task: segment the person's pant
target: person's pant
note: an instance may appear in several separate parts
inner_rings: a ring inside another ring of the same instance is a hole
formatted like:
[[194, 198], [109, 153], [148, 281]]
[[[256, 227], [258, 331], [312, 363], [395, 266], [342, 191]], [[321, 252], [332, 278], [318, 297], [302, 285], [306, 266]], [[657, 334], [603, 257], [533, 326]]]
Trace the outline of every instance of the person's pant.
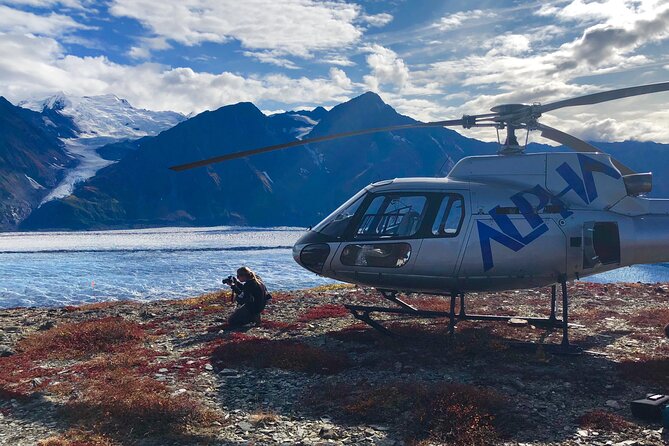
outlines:
[[250, 323], [257, 322], [259, 318], [259, 314], [251, 311], [244, 305], [235, 310], [229, 318], [228, 323], [229, 327], [233, 328], [242, 326]]

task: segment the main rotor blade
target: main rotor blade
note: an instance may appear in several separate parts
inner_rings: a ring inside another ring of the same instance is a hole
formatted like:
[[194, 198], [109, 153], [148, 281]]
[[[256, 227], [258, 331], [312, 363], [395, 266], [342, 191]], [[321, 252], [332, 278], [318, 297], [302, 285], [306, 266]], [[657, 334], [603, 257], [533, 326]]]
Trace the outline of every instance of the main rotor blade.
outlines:
[[[588, 153], [603, 153], [603, 151], [580, 139], [556, 129], [542, 124], [537, 124], [537, 128], [541, 131], [541, 136], [559, 143], [577, 152]], [[636, 173], [634, 171], [619, 161], [611, 157], [612, 162], [619, 171], [624, 175]]]
[[538, 112], [543, 113], [566, 107], [588, 105], [635, 96], [665, 91], [669, 91], [669, 82], [661, 82], [663, 83], [650, 84], [607, 91], [573, 98], [538, 106]]
[[382, 132], [416, 128], [435, 127], [460, 126], [464, 123], [463, 119], [458, 119], [454, 120], [439, 121], [423, 123], [419, 122], [410, 124], [364, 129], [323, 136], [309, 139], [299, 140], [265, 147], [232, 153], [180, 165], [170, 167], [171, 170], [178, 171], [182, 171], [228, 160], [247, 157], [253, 155], [274, 151], [307, 144], [327, 141], [335, 139], [355, 136]]

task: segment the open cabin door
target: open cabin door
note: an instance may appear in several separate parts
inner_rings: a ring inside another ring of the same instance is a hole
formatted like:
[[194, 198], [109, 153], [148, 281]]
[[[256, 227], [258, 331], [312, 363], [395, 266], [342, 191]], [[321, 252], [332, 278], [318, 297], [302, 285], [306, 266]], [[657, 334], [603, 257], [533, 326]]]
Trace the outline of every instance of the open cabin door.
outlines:
[[608, 265], [620, 264], [620, 241], [618, 225], [616, 222], [586, 222], [583, 227], [583, 266], [584, 270], [589, 270]]

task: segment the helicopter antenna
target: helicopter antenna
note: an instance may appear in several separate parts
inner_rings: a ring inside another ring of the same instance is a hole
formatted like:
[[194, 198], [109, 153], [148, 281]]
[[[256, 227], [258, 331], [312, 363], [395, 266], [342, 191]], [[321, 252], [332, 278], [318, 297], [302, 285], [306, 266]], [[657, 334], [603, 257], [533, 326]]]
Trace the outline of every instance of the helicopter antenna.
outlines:
[[[243, 158], [253, 155], [286, 149], [291, 147], [374, 133], [403, 131], [409, 129], [439, 127], [461, 127], [467, 129], [474, 127], [493, 127], [497, 130], [499, 139], [499, 130], [506, 128], [506, 139], [498, 152], [502, 155], [510, 155], [522, 153], [527, 146], [527, 139], [530, 131], [541, 130], [541, 136], [568, 147], [577, 152], [602, 152], [597, 148], [576, 137], [539, 123], [538, 120], [544, 113], [568, 107], [591, 105], [641, 95], [669, 91], [669, 82], [658, 83], [617, 89], [572, 98], [546, 104], [535, 103], [531, 105], [523, 104], [503, 104], [493, 107], [490, 113], [475, 115], [465, 115], [458, 119], [429, 122], [416, 122], [408, 124], [355, 130], [341, 133], [293, 141], [261, 148], [229, 153], [210, 158], [170, 167], [173, 171], [181, 171], [239, 158]], [[525, 147], [520, 147], [515, 132], [518, 128], [528, 130]], [[614, 164], [624, 176], [635, 172], [620, 162], [612, 158]]]

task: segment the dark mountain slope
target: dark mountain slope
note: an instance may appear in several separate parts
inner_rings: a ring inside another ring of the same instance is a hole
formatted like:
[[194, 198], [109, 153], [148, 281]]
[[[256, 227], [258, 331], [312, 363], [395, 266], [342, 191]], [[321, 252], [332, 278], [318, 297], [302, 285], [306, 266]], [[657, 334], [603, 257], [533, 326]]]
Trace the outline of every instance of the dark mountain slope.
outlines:
[[[208, 225], [227, 224], [276, 225], [284, 224], [307, 225], [315, 223], [353, 193], [373, 181], [400, 176], [432, 176], [445, 173], [455, 161], [465, 154], [495, 151], [494, 145], [465, 138], [453, 131], [442, 129], [420, 129], [370, 135], [285, 150], [178, 173], [167, 170], [169, 166], [230, 152], [285, 142], [292, 140], [285, 117], [265, 117], [253, 104], [243, 103], [203, 113], [159, 135], [137, 140], [138, 149], [126, 155], [119, 163], [103, 169], [93, 178], [77, 187], [73, 195], [44, 205], [24, 222], [23, 229], [78, 229], [156, 225]], [[411, 118], [398, 114], [375, 94], [368, 93], [330, 110], [315, 109], [309, 119], [320, 121], [307, 137], [367, 127], [414, 122]]]
[[14, 106], [3, 97], [0, 97], [0, 229], [8, 230], [15, 229], [17, 224], [24, 218], [29, 215], [32, 210], [62, 178], [65, 168], [74, 166], [77, 162], [66, 153], [55, 129], [57, 127], [45, 123], [44, 115]]

